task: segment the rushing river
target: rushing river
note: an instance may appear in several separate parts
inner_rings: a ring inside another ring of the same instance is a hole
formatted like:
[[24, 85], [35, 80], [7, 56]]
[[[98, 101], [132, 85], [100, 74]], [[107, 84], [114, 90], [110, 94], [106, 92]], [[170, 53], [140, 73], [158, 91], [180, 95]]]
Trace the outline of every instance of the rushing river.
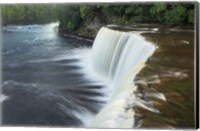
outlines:
[[68, 126], [79, 126], [83, 124], [82, 121], [87, 122], [93, 114], [97, 113], [101, 106], [105, 102], [103, 98], [103, 94], [99, 91], [96, 91], [104, 87], [91, 78], [88, 80], [85, 72], [88, 72], [82, 68], [88, 64], [85, 62], [90, 48], [92, 44], [86, 41], [69, 38], [66, 39], [59, 36], [56, 32], [56, 24], [49, 24], [45, 25], [9, 26], [3, 29], [2, 35], [3, 51], [2, 49], [3, 65], [3, 82], [2, 80], [3, 88], [3, 93], [0, 100], [3, 101], [3, 111], [2, 113], [3, 117], [2, 122], [6, 125], [46, 125], [53, 126], [57, 125]]
[[[30, 125], [80, 127], [110, 127], [114, 128], [151, 127], [163, 127], [167, 128], [180, 127], [193, 127], [194, 119], [194, 113], [193, 84], [194, 80], [193, 75], [194, 50], [193, 31], [187, 30], [171, 30], [160, 27], [140, 27], [132, 26], [118, 30], [133, 31], [129, 34], [102, 28], [93, 47], [91, 41], [88, 41], [69, 37], [65, 38], [61, 36], [57, 33], [57, 23], [43, 25], [9, 26], [3, 28], [2, 33], [2, 92], [1, 96], [2, 110], [2, 125]], [[145, 66], [146, 59], [153, 54]], [[190, 117], [192, 120], [185, 120]]]

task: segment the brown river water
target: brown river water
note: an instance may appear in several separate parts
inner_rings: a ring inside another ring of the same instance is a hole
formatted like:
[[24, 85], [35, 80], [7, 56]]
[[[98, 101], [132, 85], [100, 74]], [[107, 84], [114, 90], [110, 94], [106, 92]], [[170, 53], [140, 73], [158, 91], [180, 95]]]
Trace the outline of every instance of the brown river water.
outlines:
[[[189, 29], [178, 29], [166, 28], [161, 30], [161, 27], [158, 31], [150, 33], [143, 33], [142, 35], [146, 37], [146, 39], [158, 45], [158, 49], [156, 50], [154, 54], [149, 60], [146, 67], [137, 75], [137, 80], [141, 80], [138, 84], [139, 92], [143, 94], [141, 98], [152, 103], [154, 107], [160, 111], [160, 113], [153, 113], [149, 111], [140, 108], [136, 108], [137, 112], [139, 113], [138, 117], [142, 128], [194, 128], [195, 118], [195, 111], [194, 107], [195, 93], [194, 95], [195, 87], [194, 81], [195, 75], [194, 71], [195, 44], [194, 31]], [[156, 93], [163, 93], [166, 99], [167, 100], [158, 99], [152, 95]]]

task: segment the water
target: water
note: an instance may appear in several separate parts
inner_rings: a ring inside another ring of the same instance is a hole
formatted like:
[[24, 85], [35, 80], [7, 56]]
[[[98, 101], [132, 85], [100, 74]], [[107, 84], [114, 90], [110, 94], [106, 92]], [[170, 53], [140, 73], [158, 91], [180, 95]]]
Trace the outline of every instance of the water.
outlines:
[[114, 89], [110, 92], [111, 96], [107, 104], [98, 114], [95, 118], [92, 124], [93, 127], [119, 128], [131, 128], [136, 125], [134, 125], [134, 110], [132, 109], [133, 105], [141, 105], [145, 108], [147, 107], [137, 100], [136, 99], [133, 93], [137, 88], [133, 81], [136, 75], [145, 65], [146, 60], [152, 55], [156, 48], [156, 46], [152, 43], [148, 42], [142, 37], [140, 35], [133, 32], [124, 32], [110, 29], [103, 27], [98, 33], [94, 42], [92, 50], [92, 62], [94, 70], [100, 75], [105, 78], [111, 81], [108, 88]]
[[[135, 112], [132, 108], [136, 105], [150, 111], [158, 113], [159, 111], [149, 105], [144, 101], [136, 97], [134, 93], [137, 89], [133, 82], [137, 73], [145, 66], [146, 60], [156, 51], [156, 46], [152, 43], [147, 41], [138, 33], [132, 31], [128, 32], [123, 32], [114, 30], [104, 27], [100, 30], [95, 40], [93, 45], [87, 41], [69, 38], [65, 39], [59, 36], [56, 31], [57, 24], [53, 23], [54, 24], [40, 25], [16, 26], [8, 26], [3, 29], [3, 82], [3, 92], [1, 99], [3, 106], [3, 125], [41, 125], [56, 126], [89, 127], [112, 128], [131, 128], [135, 126]], [[165, 99], [162, 93], [152, 95], [160, 98]]]
[[187, 128], [194, 129], [195, 125], [195, 106], [194, 102], [195, 96], [195, 63], [194, 65], [195, 57], [195, 42], [194, 38], [195, 34], [195, 30], [181, 29], [168, 28], [164, 28], [160, 27], [158, 32], [154, 33], [144, 33], [143, 35], [148, 39], [155, 42], [159, 47], [151, 58], [150, 62], [146, 64], [148, 65], [138, 74], [138, 79], [142, 79], [142, 81], [147, 83], [151, 82], [151, 85], [143, 87], [143, 92], [150, 93], [155, 92], [155, 90], [164, 94], [166, 98], [166, 101], [160, 100], [150, 97], [148, 101], [152, 102], [155, 108], [161, 112], [160, 114], [156, 114], [139, 109], [135, 112], [142, 114], [142, 128], [183, 128]]
[[103, 89], [105, 84], [94, 76], [96, 75], [89, 71], [88, 62], [88, 57], [91, 46], [91, 43], [70, 38], [65, 39], [59, 36], [56, 32], [56, 28], [57, 24], [53, 23], [52, 24], [42, 25], [12, 26], [4, 27], [2, 34], [2, 38], [3, 48], [2, 53], [3, 61], [3, 79], [2, 84], [3, 88], [1, 97], [2, 105], [2, 125], [37, 125], [60, 126], [86, 126], [94, 114], [96, 114], [106, 102], [106, 96]]

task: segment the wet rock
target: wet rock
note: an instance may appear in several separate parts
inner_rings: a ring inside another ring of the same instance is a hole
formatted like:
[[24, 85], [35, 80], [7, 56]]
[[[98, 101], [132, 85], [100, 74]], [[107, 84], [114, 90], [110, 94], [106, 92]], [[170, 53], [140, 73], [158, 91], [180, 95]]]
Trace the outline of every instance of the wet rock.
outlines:
[[135, 128], [139, 128], [142, 124], [142, 119], [141, 121], [142, 117], [142, 116], [138, 114], [137, 113], [134, 117], [135, 121], [134, 122], [134, 126]]
[[180, 40], [180, 43], [185, 44], [190, 44], [190, 42], [185, 40]]
[[135, 106], [137, 106], [145, 110], [147, 110], [154, 113], [160, 113], [160, 111], [158, 109], [154, 108], [152, 104], [148, 102], [137, 101]]
[[160, 75], [160, 77], [165, 78], [166, 77], [170, 77], [174, 78], [183, 79], [188, 77], [188, 74], [186, 72], [182, 71], [174, 71], [168, 70], [170, 71], [167, 71], [164, 73]]
[[161, 81], [158, 75], [152, 75], [154, 76], [150, 76], [148, 79], [147, 85], [148, 84], [150, 86], [154, 84], [161, 84]]
[[151, 101], [152, 105], [156, 107], [158, 106], [162, 106], [162, 104], [160, 102], [156, 101]]
[[152, 97], [163, 101], [167, 101], [167, 100], [163, 93], [159, 93], [149, 92], [150, 93], [146, 93], [147, 98], [148, 97]]
[[144, 80], [137, 80], [136, 82], [135, 80], [135, 84], [138, 86], [140, 86], [144, 87], [148, 86], [147, 82]]

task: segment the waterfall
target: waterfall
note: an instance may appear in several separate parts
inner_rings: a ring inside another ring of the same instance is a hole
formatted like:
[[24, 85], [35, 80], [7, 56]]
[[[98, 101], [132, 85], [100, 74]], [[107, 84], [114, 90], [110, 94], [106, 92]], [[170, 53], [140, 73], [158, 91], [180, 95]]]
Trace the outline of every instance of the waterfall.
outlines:
[[132, 32], [124, 32], [110, 29], [106, 27], [102, 27], [98, 33], [95, 39], [93, 47], [92, 46], [91, 61], [93, 70], [100, 76], [110, 81], [109, 88], [111, 88], [113, 92], [107, 92], [110, 94], [110, 98], [105, 106], [96, 116], [91, 124], [91, 127], [112, 128], [132, 128], [134, 125], [134, 111], [132, 107], [136, 103], [136, 99], [133, 93], [137, 88], [134, 84], [134, 79], [136, 75], [145, 65], [146, 60], [152, 55], [156, 48], [153, 44], [145, 40], [140, 34], [136, 34]]

